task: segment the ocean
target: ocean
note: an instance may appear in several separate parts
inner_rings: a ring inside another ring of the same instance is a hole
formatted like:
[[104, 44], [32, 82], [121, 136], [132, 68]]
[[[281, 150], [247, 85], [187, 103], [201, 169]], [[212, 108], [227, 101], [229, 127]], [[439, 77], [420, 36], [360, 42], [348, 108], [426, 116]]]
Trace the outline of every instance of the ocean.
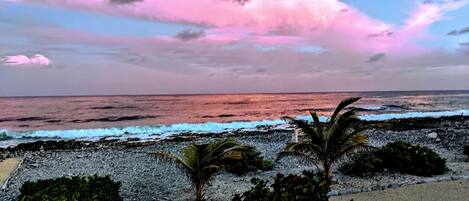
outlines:
[[308, 119], [307, 112], [311, 110], [318, 111], [323, 122], [342, 98], [354, 96], [363, 97], [360, 101], [353, 105], [360, 111], [360, 117], [364, 120], [383, 120], [395, 118], [426, 117], [434, 117], [454, 115], [469, 115], [469, 91], [417, 91], [413, 92], [367, 92], [333, 93], [305, 93], [200, 95], [92, 96], [54, 97], [22, 97], [0, 98], [0, 146], [4, 147], [26, 141], [49, 139], [98, 139], [103, 137], [126, 138], [163, 138], [180, 133], [216, 133], [240, 130], [259, 130], [268, 127], [281, 127], [286, 125], [280, 118], [286, 115]]

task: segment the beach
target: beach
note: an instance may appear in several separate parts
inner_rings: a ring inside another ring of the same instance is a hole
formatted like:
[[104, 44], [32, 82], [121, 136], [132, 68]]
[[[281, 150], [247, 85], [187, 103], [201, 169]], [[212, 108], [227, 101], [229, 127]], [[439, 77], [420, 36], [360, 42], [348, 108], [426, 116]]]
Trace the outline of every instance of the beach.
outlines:
[[356, 0], [0, 0], [0, 31], [0, 56], [0, 201], [323, 201], [390, 200], [429, 201], [434, 200], [469, 201], [469, 0], [360, 1]]
[[374, 201], [378, 200], [383, 201], [397, 201], [401, 200], [412, 201], [441, 201], [445, 200], [458, 201], [466, 201], [469, 196], [469, 180], [465, 180], [461, 181], [441, 182], [436, 183], [424, 184], [419, 184], [400, 188], [396, 189], [388, 189], [381, 191], [368, 192], [342, 196], [332, 198], [331, 201], [348, 201], [352, 200], [359, 201]]
[[[268, 160], [274, 160], [277, 154], [291, 139], [291, 130], [271, 130], [262, 132], [229, 132], [221, 134], [194, 135], [188, 134], [161, 141], [148, 142], [130, 141], [103, 140], [96, 142], [64, 142], [52, 143], [46, 146], [42, 145], [38, 148], [33, 146], [29, 147], [36, 151], [26, 151], [28, 146], [23, 146], [21, 150], [2, 150], [2, 157], [22, 156], [23, 164], [13, 173], [12, 177], [5, 190], [0, 192], [1, 200], [14, 200], [18, 194], [18, 190], [22, 183], [28, 180], [46, 179], [63, 176], [86, 175], [110, 175], [113, 179], [122, 182], [121, 194], [125, 200], [190, 200], [194, 194], [190, 185], [182, 173], [171, 164], [152, 157], [149, 153], [163, 151], [179, 154], [183, 147], [193, 141], [198, 142], [207, 142], [218, 138], [235, 137], [239, 142], [256, 146]], [[427, 146], [431, 148], [447, 160], [447, 164], [450, 170], [443, 175], [431, 177], [423, 177], [387, 172], [370, 177], [361, 178], [346, 176], [334, 170], [334, 184], [330, 193], [332, 197], [340, 195], [396, 188], [416, 184], [469, 179], [469, 170], [462, 154], [462, 145], [469, 142], [469, 119], [465, 117], [451, 117], [411, 119], [377, 122], [375, 126], [363, 132], [369, 136], [370, 144], [378, 147], [390, 142], [398, 140], [405, 140], [415, 144]], [[214, 200], [231, 200], [234, 194], [241, 193], [249, 189], [251, 178], [256, 177], [269, 180], [278, 173], [289, 174], [296, 174], [311, 167], [302, 165], [293, 159], [285, 159], [276, 164], [274, 170], [262, 172], [250, 172], [243, 176], [237, 176], [225, 172], [219, 173], [207, 188], [207, 196]], [[428, 136], [433, 133], [437, 133], [436, 139]], [[57, 148], [59, 150], [47, 150]]]

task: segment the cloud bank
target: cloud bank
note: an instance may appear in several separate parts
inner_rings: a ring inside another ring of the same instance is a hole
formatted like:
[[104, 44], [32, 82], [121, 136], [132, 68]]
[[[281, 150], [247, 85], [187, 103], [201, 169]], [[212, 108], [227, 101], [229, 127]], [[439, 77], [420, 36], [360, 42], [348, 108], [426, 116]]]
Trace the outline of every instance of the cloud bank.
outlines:
[[[66, 93], [93, 94], [197, 93], [310, 91], [442, 89], [462, 89], [468, 86], [469, 46], [465, 38], [447, 36], [446, 32], [452, 28], [443, 30], [437, 37], [428, 26], [448, 19], [449, 13], [467, 4], [467, 1], [435, 1], [415, 4], [414, 8], [409, 10], [406, 18], [391, 22], [375, 18], [348, 4], [335, 0], [251, 0], [240, 3], [229, 0], [199, 0], [195, 1], [179, 0], [94, 0], [68, 1], [58, 0], [24, 0], [20, 4], [37, 5], [65, 12], [73, 10], [84, 10], [86, 14], [95, 13], [118, 17], [109, 21], [120, 25], [123, 16], [138, 19], [133, 21], [154, 21], [178, 25], [182, 28], [152, 36], [97, 33], [82, 27], [76, 29], [43, 21], [30, 23], [26, 26], [12, 19], [9, 24], [0, 23], [0, 29], [10, 32], [0, 32], [0, 39], [20, 37], [29, 43], [24, 45], [13, 40], [0, 40], [0, 55], [12, 55], [1, 59], [0, 65], [51, 65], [50, 57], [54, 59], [54, 65], [64, 67], [33, 70], [25, 68], [0, 68], [0, 94], [62, 94]], [[440, 36], [450, 39], [457, 48], [452, 51], [435, 48], [431, 42], [438, 41]], [[25, 52], [44, 54], [39, 56], [16, 55]]]
[[[258, 44], [298, 46], [307, 43], [328, 49], [332, 49], [367, 52], [368, 53], [381, 52], [401, 54], [418, 53], [424, 52], [425, 48], [418, 44], [418, 40], [424, 35], [428, 26], [434, 22], [444, 19], [447, 12], [458, 9], [466, 5], [469, 1], [463, 0], [450, 0], [434, 2], [426, 2], [418, 4], [403, 25], [396, 25], [373, 18], [339, 0], [252, 0], [248, 1], [216, 0], [199, 0], [195, 1], [179, 0], [98, 0], [65, 1], [60, 0], [24, 0], [24, 2], [32, 2], [111, 14], [171, 23], [181, 23], [205, 27], [205, 42], [224, 43], [244, 42]], [[201, 32], [182, 32], [177, 38], [184, 40], [200, 37]]]

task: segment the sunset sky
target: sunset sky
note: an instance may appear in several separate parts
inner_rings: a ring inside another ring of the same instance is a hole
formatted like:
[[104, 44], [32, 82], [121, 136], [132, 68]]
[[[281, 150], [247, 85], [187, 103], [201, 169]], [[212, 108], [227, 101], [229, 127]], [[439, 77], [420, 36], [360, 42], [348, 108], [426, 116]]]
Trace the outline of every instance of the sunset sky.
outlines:
[[422, 90], [469, 89], [469, 0], [243, 0], [0, 0], [0, 96], [67, 95], [154, 94], [278, 92], [395, 90]]

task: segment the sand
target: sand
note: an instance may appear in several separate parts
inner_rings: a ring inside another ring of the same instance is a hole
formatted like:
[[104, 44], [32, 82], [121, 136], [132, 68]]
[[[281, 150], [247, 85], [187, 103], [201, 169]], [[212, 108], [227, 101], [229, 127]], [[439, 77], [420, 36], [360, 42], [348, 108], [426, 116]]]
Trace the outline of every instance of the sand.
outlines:
[[2, 186], [5, 181], [8, 177], [13, 171], [17, 166], [20, 160], [18, 159], [20, 158], [10, 158], [0, 162], [0, 186]]
[[404, 201], [402, 200], [409, 201], [469, 201], [469, 180], [463, 180], [461, 181], [456, 181], [433, 183], [412, 185], [395, 189], [389, 189], [381, 191], [377, 191], [334, 197], [329, 200], [333, 201], [349, 201], [352, 199], [355, 201]]

